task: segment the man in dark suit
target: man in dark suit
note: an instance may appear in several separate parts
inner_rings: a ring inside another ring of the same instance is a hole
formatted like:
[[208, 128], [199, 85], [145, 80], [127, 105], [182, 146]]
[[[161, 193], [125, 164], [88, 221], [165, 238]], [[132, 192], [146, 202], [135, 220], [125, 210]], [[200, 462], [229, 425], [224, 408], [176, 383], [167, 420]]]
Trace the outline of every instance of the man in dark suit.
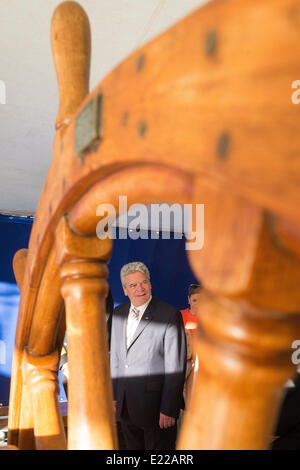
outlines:
[[121, 269], [121, 280], [125, 295], [129, 297], [129, 301], [115, 308], [112, 319], [110, 356], [116, 415], [120, 421], [127, 448], [131, 450], [149, 449], [148, 450], [174, 449], [177, 429], [176, 424], [180, 409], [183, 408], [183, 389], [185, 377], [186, 357], [186, 338], [181, 314], [175, 307], [152, 297], [149, 271], [143, 263], [134, 262], [126, 265]]

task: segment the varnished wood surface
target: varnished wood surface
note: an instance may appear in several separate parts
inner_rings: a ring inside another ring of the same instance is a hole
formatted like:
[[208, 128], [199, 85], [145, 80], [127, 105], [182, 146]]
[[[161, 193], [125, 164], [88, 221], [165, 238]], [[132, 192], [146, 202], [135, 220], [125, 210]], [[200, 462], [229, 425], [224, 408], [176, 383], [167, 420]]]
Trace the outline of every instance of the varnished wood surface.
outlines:
[[[86, 104], [100, 89], [104, 98], [103, 138], [97, 151], [92, 151], [86, 156], [84, 166], [74, 154], [74, 118], [62, 139], [62, 132], [57, 132], [54, 144], [54, 159], [43, 192], [32, 233], [24, 302], [29, 303], [29, 285], [34, 289], [39, 284], [45, 264], [45, 259], [52, 243], [53, 230], [61, 214], [77, 200], [86, 188], [121, 166], [125, 166], [133, 162], [158, 161], [194, 173], [201, 172], [226, 192], [226, 186], [267, 208], [283, 213], [293, 219], [297, 218], [299, 202], [298, 185], [292, 183], [297, 172], [293, 165], [284, 165], [287, 154], [292, 154], [297, 139], [291, 137], [299, 134], [298, 108], [282, 97], [289, 97], [290, 90], [286, 90], [286, 70], [298, 70], [299, 58], [292, 46], [299, 31], [292, 27], [293, 19], [289, 12], [298, 7], [298, 2], [290, 1], [272, 2], [223, 2], [205, 6], [140, 51], [135, 53], [104, 80], [85, 101]], [[232, 142], [226, 158], [218, 159], [217, 143], [223, 129], [216, 124], [209, 125], [209, 115], [218, 120], [224, 114], [222, 122], [234, 122], [240, 140]], [[218, 49], [214, 57], [205, 54], [205, 34], [197, 24], [205, 24], [205, 32], [218, 29]], [[245, 46], [241, 48], [234, 47], [230, 34], [222, 45], [222, 26], [217, 20], [225, 15], [227, 21], [226, 30], [236, 31], [237, 24]], [[270, 50], [277, 38], [287, 52], [275, 55]], [[276, 107], [280, 106], [281, 124], [284, 130], [284, 140], [281, 132], [276, 132]], [[264, 32], [259, 22], [265, 22], [267, 17], [271, 28], [268, 35], [258, 37], [258, 31]], [[148, 117], [147, 133], [142, 136], [138, 131], [138, 123]], [[255, 15], [256, 27], [254, 32], [247, 19], [249, 14]], [[205, 130], [209, 128], [219, 127], [215, 132], [215, 139], [208, 141], [212, 134]], [[262, 79], [259, 88], [252, 78], [254, 73]], [[141, 71], [137, 64], [148, 48]], [[190, 32], [185, 41], [180, 40], [185, 28]], [[280, 184], [288, 180], [290, 185], [280, 191]], [[225, 105], [220, 99], [221, 90], [228, 101]], [[180, 88], [181, 83], [188, 84], [192, 77], [190, 87]], [[150, 68], [150, 61], [152, 55], [157, 58]], [[251, 132], [251, 119], [255, 121], [255, 129]], [[150, 114], [155, 116], [155, 122], [149, 123]], [[252, 53], [248, 56], [243, 53], [243, 48]], [[207, 70], [207, 86], [205, 86], [205, 66]], [[276, 80], [270, 78], [276, 68]], [[238, 148], [238, 155], [234, 156], [234, 148]], [[283, 170], [276, 174], [274, 169], [279, 168]], [[272, 153], [272, 162], [266, 157]], [[184, 55], [183, 47], [190, 51]], [[168, 78], [168, 91], [164, 84]], [[174, 56], [181, 60], [170, 60]], [[268, 60], [267, 68], [265, 61], [266, 55]], [[254, 132], [259, 127], [260, 133]], [[230, 10], [230, 16], [225, 13]]]
[[[198, 316], [205, 331], [197, 346], [200, 352], [222, 370], [221, 353], [224, 347], [230, 364], [236, 348], [236, 339], [230, 326], [233, 318], [252, 346], [246, 353], [235, 354], [233, 369], [228, 368], [227, 384], [232, 379], [237, 388], [229, 388], [224, 416], [216, 440], [208, 442], [210, 426], [217, 427], [217, 414], [210, 415], [212, 408], [199, 405], [199, 400], [205, 404], [209, 394], [200, 382], [190, 409], [191, 416], [207, 423], [207, 430], [194, 428], [193, 437], [187, 444], [188, 433], [183, 431], [180, 446], [230, 448], [229, 435], [238, 448], [265, 448], [279, 405], [284, 382], [292, 373], [287, 351], [291, 338], [300, 334], [298, 322], [299, 289], [300, 173], [298, 154], [299, 108], [291, 103], [291, 84], [300, 72], [299, 26], [300, 2], [295, 0], [278, 0], [226, 1], [219, 0], [210, 2], [133, 54], [115, 69], [88, 95], [90, 33], [87, 18], [81, 7], [73, 2], [64, 2], [55, 12], [51, 29], [53, 53], [57, 71], [60, 94], [60, 102], [53, 148], [53, 160], [44, 186], [31, 235], [25, 273], [22, 277], [21, 298], [16, 337], [10, 402], [14, 411], [9, 417], [10, 442], [15, 445], [20, 424], [32, 427], [30, 409], [22, 397], [26, 393], [20, 368], [24, 346], [30, 345], [30, 352], [47, 355], [57, 343], [56, 331], [61, 323], [62, 308], [54, 249], [56, 231], [64, 216], [74, 231], [83, 239], [95, 235], [97, 219], [94, 212], [99, 202], [116, 203], [118, 194], [127, 194], [129, 202], [159, 202], [202, 203], [206, 205], [204, 250], [189, 253], [191, 267], [198, 278], [204, 280], [205, 287], [216, 296], [226, 296], [232, 303], [232, 309], [223, 303], [213, 306], [219, 311], [223, 330], [230, 333], [225, 339], [216, 326]], [[82, 110], [99, 93], [103, 101], [101, 141], [82, 157], [74, 154], [75, 120]], [[243, 416], [243, 428], [239, 437], [234, 433], [240, 408], [239, 393], [248, 370], [252, 381], [251, 407]], [[260, 364], [254, 353], [255, 339], [263, 344], [266, 324], [271, 332], [267, 339], [270, 362], [274, 361], [274, 369], [266, 362]], [[221, 380], [203, 373], [212, 386], [206, 389], [222, 403]], [[256, 330], [247, 322], [254, 309], [260, 319]], [[77, 263], [81, 258], [80, 244], [75, 242], [71, 258]], [[285, 330], [285, 340], [278, 351], [277, 343], [283, 323]], [[73, 306], [77, 287], [69, 291], [69, 304]], [[48, 289], [52, 294], [48, 309], [43, 313]], [[257, 422], [251, 418], [251, 408], [261, 414]], [[252, 428], [248, 441], [245, 436], [247, 423]], [[45, 324], [39, 336], [38, 331], [44, 320]], [[235, 418], [229, 424], [230, 411]], [[111, 421], [107, 413], [105, 425]]]
[[295, 334], [299, 334], [300, 317], [289, 318], [282, 313], [256, 309], [249, 304], [218, 297], [205, 291], [202, 295], [198, 316], [200, 327], [195, 338], [196, 352], [200, 363], [191, 400], [186, 411], [177, 449], [214, 449], [249, 450], [269, 448], [280, 405], [285, 393], [283, 385], [296, 371], [290, 357], [290, 347]]
[[56, 246], [57, 260], [61, 268], [60, 275], [62, 282], [61, 291], [65, 301], [68, 342], [68, 366], [69, 370], [68, 391], [68, 449], [105, 450], [118, 448], [116, 430], [114, 424], [114, 414], [112, 406], [113, 398], [110, 377], [107, 338], [105, 299], [108, 289], [108, 285], [106, 281], [108, 273], [107, 262], [111, 254], [112, 242], [108, 239], [102, 241], [95, 237], [88, 237], [84, 238], [73, 233], [68, 226], [67, 221], [63, 218], [56, 231]]
[[65, 450], [67, 447], [66, 439], [61, 412], [58, 401], [58, 395], [59, 391], [57, 369], [58, 369], [59, 351], [53, 351], [53, 353], [45, 355], [35, 355], [25, 348], [23, 356], [23, 378], [24, 384], [28, 391], [28, 396], [26, 401], [31, 402], [32, 417], [34, 436], [34, 448], [37, 450]]
[[[233, 192], [243, 195], [263, 207], [285, 215], [298, 222], [299, 193], [297, 180], [297, 159], [287, 162], [287, 156], [297, 151], [297, 136], [299, 132], [298, 108], [292, 105], [286, 75], [298, 71], [299, 58], [293, 45], [299, 35], [291, 12], [298, 11], [298, 1], [278, 1], [272, 2], [213, 2], [200, 9], [141, 50], [136, 52], [107, 77], [84, 101], [80, 109], [100, 90], [103, 95], [103, 138], [97, 151], [90, 151], [83, 164], [74, 154], [74, 118], [62, 138], [62, 133], [57, 132], [54, 144], [54, 160], [45, 184], [37, 216], [39, 224], [34, 230], [29, 268], [32, 285], [38, 285], [44, 262], [34, 263], [37, 249], [41, 260], [51, 244], [51, 233], [61, 214], [77, 200], [87, 187], [121, 167], [135, 163], [159, 161], [191, 173], [202, 173], [225, 191], [228, 185]], [[218, 139], [225, 133], [230, 134], [229, 122], [237, 135], [232, 134], [226, 158], [218, 156]], [[217, 31], [217, 43], [215, 55], [206, 54], [205, 39], [209, 31]], [[147, 130], [141, 135], [138, 124], [147, 121]], [[273, 43], [280, 42], [281, 50], [273, 54]], [[239, 45], [235, 35], [240, 34], [243, 46]], [[268, 35], [263, 29], [268, 17]], [[277, 123], [278, 109], [280, 109], [281, 123]], [[284, 181], [290, 182], [284, 187]], [[273, 73], [276, 69], [276, 80]]]
[[59, 5], [53, 14], [51, 25], [51, 40], [54, 62], [56, 67], [59, 91], [59, 108], [56, 120], [56, 128], [67, 126], [78, 106], [88, 93], [89, 89], [90, 60], [91, 40], [90, 26], [88, 18], [82, 7], [74, 2], [66, 1]]
[[[8, 425], [9, 407], [3, 406], [4, 407], [0, 407], [0, 429], [5, 429]], [[67, 427], [68, 406], [68, 402], [59, 402], [61, 413], [63, 420], [64, 426]]]

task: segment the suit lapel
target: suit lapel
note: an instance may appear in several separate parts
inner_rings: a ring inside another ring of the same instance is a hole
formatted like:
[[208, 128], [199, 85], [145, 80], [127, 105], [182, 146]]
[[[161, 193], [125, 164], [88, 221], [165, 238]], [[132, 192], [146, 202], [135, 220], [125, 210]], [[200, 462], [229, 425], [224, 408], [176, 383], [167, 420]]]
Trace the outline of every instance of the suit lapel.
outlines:
[[122, 329], [121, 336], [123, 344], [122, 351], [124, 358], [126, 357], [127, 351], [127, 346], [126, 342], [127, 332], [126, 334], [128, 316], [130, 307], [130, 303], [128, 301], [124, 307], [123, 314], [122, 325]]

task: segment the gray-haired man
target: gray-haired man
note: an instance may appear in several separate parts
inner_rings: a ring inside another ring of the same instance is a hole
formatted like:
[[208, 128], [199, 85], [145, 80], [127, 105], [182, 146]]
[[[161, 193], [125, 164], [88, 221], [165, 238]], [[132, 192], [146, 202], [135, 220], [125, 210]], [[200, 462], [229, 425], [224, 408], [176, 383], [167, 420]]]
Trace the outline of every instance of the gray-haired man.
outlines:
[[120, 419], [127, 449], [146, 449], [151, 450], [174, 449], [176, 438], [176, 420], [183, 405], [183, 389], [185, 377], [186, 357], [186, 338], [181, 314], [176, 308], [152, 296], [149, 271], [142, 262], [134, 262], [121, 267], [121, 280], [124, 292], [130, 300], [114, 309], [112, 324], [111, 337], [111, 370], [117, 419]]

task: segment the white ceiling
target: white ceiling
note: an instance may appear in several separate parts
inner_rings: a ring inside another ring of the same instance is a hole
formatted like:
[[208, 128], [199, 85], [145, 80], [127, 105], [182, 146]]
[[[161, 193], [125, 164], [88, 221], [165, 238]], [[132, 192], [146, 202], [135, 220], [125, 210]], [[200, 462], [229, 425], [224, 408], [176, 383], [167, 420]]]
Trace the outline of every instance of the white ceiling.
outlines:
[[[55, 71], [52, 59], [50, 40], [50, 23], [53, 12], [60, 0], [0, 0], [0, 84], [6, 88], [6, 101], [3, 105], [0, 95], [0, 213], [34, 214], [51, 160], [51, 153], [58, 102], [58, 96]], [[92, 39], [92, 55], [90, 88], [92, 89], [119, 63], [135, 49], [175, 23], [207, 0], [80, 0], [79, 2], [87, 13], [91, 23]]]

